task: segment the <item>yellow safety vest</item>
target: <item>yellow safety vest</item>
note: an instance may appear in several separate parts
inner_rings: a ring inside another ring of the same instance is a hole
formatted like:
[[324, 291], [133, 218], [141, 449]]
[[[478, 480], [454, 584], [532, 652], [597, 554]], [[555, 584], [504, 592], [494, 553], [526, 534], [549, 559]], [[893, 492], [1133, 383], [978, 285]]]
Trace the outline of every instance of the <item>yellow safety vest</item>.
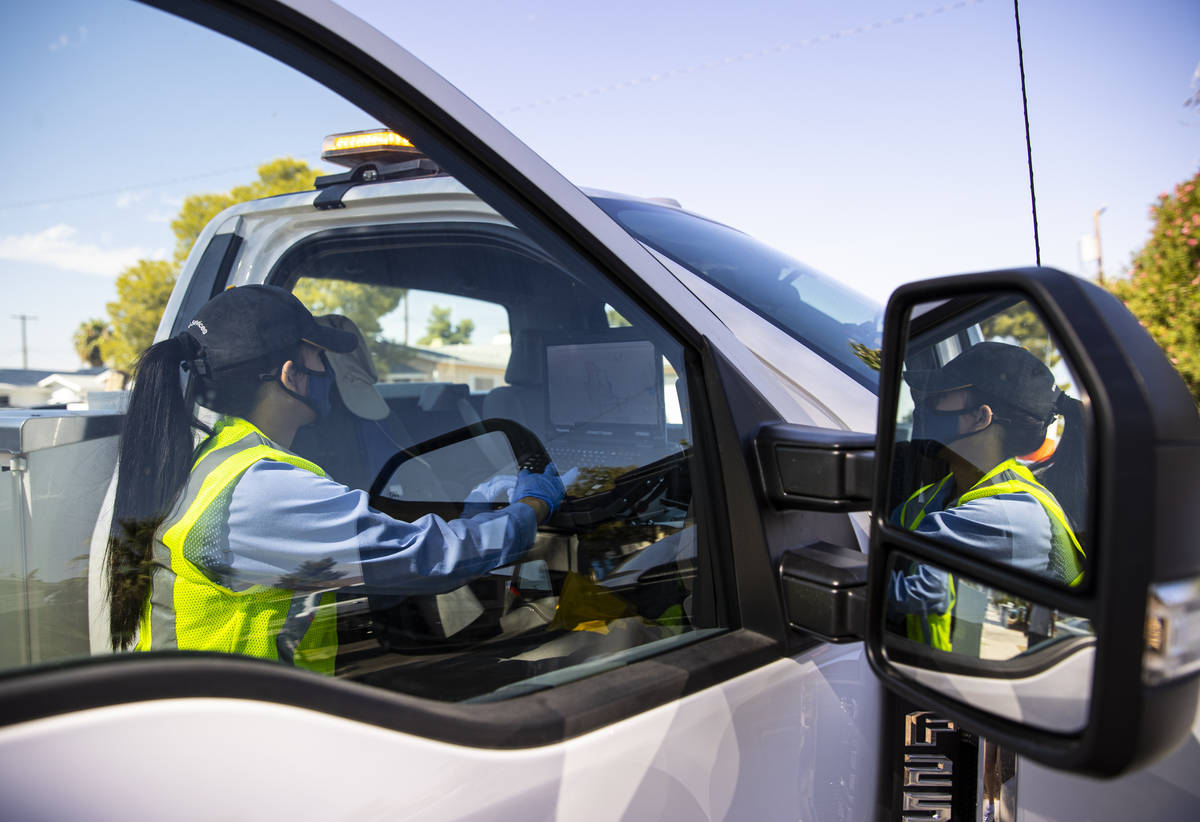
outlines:
[[276, 446], [252, 424], [239, 418], [223, 418], [197, 452], [195, 462], [179, 499], [155, 535], [151, 593], [143, 610], [137, 651], [180, 649], [240, 654], [281, 661], [324, 674], [333, 674], [337, 648], [335, 597], [334, 592], [304, 592], [256, 585], [239, 592], [220, 584], [222, 555], [213, 537], [228, 528], [229, 503], [238, 480], [253, 463], [265, 459], [281, 461], [324, 477], [323, 469]]
[[[1044, 507], [1051, 525], [1051, 549], [1049, 557], [1049, 570], [1055, 577], [1072, 586], [1078, 585], [1082, 579], [1084, 553], [1061, 507], [1050, 491], [1040, 484], [1029, 470], [1014, 459], [1009, 459], [989, 471], [965, 493], [948, 507], [954, 507], [973, 500], [1010, 493], [1029, 493]], [[945, 613], [926, 615], [910, 615], [906, 618], [907, 634], [910, 639], [929, 643], [933, 647], [951, 651], [950, 637], [951, 617], [955, 600], [954, 580], [950, 576], [950, 606]], [[926, 485], [913, 494], [900, 508], [901, 526], [914, 530], [925, 517], [928, 506], [952, 477], [951, 473], [937, 483]]]
[[1042, 505], [1048, 516], [1051, 528], [1051, 547], [1048, 570], [1057, 579], [1071, 586], [1079, 585], [1084, 575], [1083, 564], [1086, 556], [1061, 506], [1051, 492], [1037, 481], [1030, 470], [1013, 459], [1009, 459], [989, 472], [959, 498], [955, 505], [986, 497], [1012, 493], [1029, 493]]
[[[939, 613], [911, 614], [906, 616], [906, 635], [912, 640], [925, 643], [936, 649], [948, 651], [952, 650], [951, 634], [953, 609], [956, 599], [956, 593], [953, 577], [947, 574], [950, 598], [947, 610]], [[903, 527], [914, 530], [925, 517], [927, 506], [939, 493], [947, 482], [953, 480], [953, 474], [945, 476], [940, 482], [924, 486], [908, 498], [900, 509], [900, 522]]]

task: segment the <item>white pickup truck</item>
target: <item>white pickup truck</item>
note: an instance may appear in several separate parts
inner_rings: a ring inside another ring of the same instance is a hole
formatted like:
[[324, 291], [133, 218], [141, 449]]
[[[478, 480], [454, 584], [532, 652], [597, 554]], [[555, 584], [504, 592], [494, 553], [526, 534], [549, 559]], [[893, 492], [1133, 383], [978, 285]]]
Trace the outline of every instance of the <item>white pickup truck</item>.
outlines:
[[[925, 281], [897, 289], [885, 312], [848, 288], [730, 228], [666, 202], [577, 189], [419, 61], [335, 5], [317, 0], [151, 0], [153, 5], [264, 52], [325, 85], [391, 128], [334, 139], [327, 155], [348, 167], [307, 191], [236, 204], [209, 222], [186, 259], [157, 336], [178, 334], [202, 304], [225, 288], [265, 282], [291, 289], [317, 314], [343, 314], [362, 329], [387, 411], [368, 437], [350, 410], [298, 436], [293, 448], [397, 518], [461, 514], [478, 486], [538, 450], [571, 475], [567, 499], [522, 560], [449, 592], [399, 598], [348, 587], [337, 591], [338, 658], [332, 678], [263, 659], [191, 652], [113, 653], [108, 642], [103, 560], [120, 413], [0, 411], [0, 812], [7, 818], [405, 818], [938, 820], [1183, 818], [1200, 812], [1200, 737], [1192, 730], [1200, 685], [1200, 420], [1182, 382], [1134, 318], [1103, 289], [1051, 269], [1022, 269]], [[1051, 442], [1021, 461], [1040, 477], [1086, 477], [1067, 512], [1087, 558], [1082, 583], [1070, 586], [897, 526], [891, 513], [913, 489], [912, 403], [903, 372], [941, 366], [978, 343], [1001, 340], [1041, 352], [1063, 393], [1083, 403], [1085, 453], [1069, 465]], [[930, 647], [898, 631], [888, 582], [913, 565], [936, 567], [957, 581], [950, 646]], [[407, 299], [417, 292], [465, 306], [503, 326], [486, 345], [414, 347], [396, 331]]]

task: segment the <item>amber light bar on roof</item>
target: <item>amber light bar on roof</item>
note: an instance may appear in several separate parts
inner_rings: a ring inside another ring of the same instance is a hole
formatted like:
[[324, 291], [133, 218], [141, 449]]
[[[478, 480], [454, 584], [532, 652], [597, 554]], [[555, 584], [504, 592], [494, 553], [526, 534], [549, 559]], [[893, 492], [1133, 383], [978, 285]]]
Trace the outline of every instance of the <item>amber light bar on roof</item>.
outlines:
[[322, 159], [348, 167], [353, 167], [365, 162], [400, 162], [425, 157], [406, 137], [387, 129], [366, 130], [327, 135], [322, 144]]

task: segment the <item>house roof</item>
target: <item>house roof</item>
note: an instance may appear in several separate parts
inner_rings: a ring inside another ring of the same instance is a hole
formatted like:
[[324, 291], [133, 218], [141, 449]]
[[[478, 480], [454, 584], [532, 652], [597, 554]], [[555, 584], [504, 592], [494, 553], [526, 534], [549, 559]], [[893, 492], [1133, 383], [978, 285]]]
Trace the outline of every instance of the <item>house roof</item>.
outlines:
[[412, 367], [405, 363], [398, 363], [389, 367], [387, 377], [401, 377], [413, 375], [422, 375], [425, 373], [420, 370]]
[[471, 364], [502, 368], [506, 366], [510, 356], [511, 346], [507, 344], [485, 343], [469, 343], [438, 346], [416, 346], [417, 356], [444, 361], [448, 360]]
[[20, 369], [0, 369], [0, 384], [15, 386], [22, 386], [35, 387], [39, 381], [57, 372], [48, 370]]
[[39, 382], [53, 375], [65, 377], [75, 376], [80, 377], [87, 377], [98, 376], [109, 369], [105, 366], [99, 366], [75, 371], [67, 370], [52, 370], [11, 368], [7, 369], [0, 368], [0, 384], [15, 386], [25, 386], [32, 387], [37, 386]]

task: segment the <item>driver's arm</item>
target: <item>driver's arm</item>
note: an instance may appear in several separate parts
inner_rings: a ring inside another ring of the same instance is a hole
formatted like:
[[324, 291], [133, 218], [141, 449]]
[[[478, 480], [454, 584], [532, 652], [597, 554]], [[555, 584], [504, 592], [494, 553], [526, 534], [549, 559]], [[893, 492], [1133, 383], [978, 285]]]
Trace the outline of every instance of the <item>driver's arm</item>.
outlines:
[[529, 495], [502, 509], [450, 521], [428, 514], [410, 523], [392, 518], [370, 507], [367, 494], [283, 463], [265, 460], [253, 464], [237, 483], [230, 502], [228, 550], [212, 564], [222, 569], [220, 583], [239, 591], [256, 584], [270, 587], [325, 588], [362, 584], [368, 591], [396, 594], [438, 593], [450, 590], [492, 569], [518, 560], [533, 543], [540, 515], [551, 507], [544, 500]]

